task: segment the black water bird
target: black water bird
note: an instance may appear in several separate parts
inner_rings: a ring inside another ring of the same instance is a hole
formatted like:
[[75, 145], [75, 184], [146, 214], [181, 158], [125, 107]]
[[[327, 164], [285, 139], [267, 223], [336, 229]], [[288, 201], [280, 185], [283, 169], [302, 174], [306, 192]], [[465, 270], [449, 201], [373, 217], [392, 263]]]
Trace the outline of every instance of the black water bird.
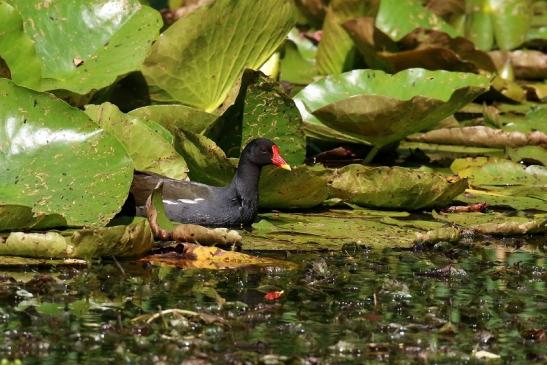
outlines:
[[263, 138], [253, 140], [247, 144], [241, 153], [236, 173], [231, 183], [223, 187], [216, 187], [194, 182], [177, 180], [153, 174], [141, 173], [135, 173], [131, 189], [131, 193], [139, 215], [147, 215], [144, 207], [146, 200], [156, 186], [162, 181], [163, 204], [167, 215], [172, 221], [215, 227], [231, 227], [251, 224], [255, 219], [258, 209], [258, 185], [262, 167], [271, 164], [284, 169], [291, 170], [289, 166], [280, 155], [279, 148], [270, 140]]

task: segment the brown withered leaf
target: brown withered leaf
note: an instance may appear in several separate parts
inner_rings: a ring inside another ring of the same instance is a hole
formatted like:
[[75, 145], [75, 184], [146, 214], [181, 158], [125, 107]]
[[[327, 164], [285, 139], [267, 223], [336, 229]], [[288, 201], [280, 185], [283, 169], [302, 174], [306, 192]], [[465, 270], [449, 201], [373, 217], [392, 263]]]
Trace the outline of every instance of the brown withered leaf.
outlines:
[[444, 32], [419, 28], [411, 32], [396, 43], [374, 25], [374, 18], [366, 17], [360, 17], [345, 22], [343, 26], [353, 39], [369, 67], [382, 69], [391, 72], [395, 72], [405, 69], [418, 67], [433, 70], [443, 69], [453, 71], [476, 72], [482, 70], [493, 72], [497, 69], [487, 53], [476, 49], [472, 42], [462, 37], [452, 38]]
[[407, 140], [418, 142], [472, 146], [491, 147], [514, 147], [530, 145], [538, 145], [547, 146], [547, 134], [537, 131], [526, 133], [514, 131], [510, 132], [483, 126], [471, 126], [473, 127], [451, 128], [443, 128], [430, 131], [425, 133], [415, 134], [407, 137]]
[[509, 59], [513, 67], [513, 71], [516, 78], [520, 79], [543, 80], [547, 78], [547, 54], [543, 52], [534, 50], [518, 50], [510, 52], [496, 50], [488, 53], [490, 57], [499, 70], [507, 61]]

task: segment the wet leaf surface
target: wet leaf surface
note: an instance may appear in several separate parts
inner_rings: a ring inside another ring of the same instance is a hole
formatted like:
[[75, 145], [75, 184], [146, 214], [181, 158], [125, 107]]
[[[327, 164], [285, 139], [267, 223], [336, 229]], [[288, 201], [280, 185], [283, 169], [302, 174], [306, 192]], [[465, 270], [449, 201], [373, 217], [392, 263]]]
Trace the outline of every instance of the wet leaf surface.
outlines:
[[33, 213], [31, 208], [19, 205], [0, 205], [0, 231], [28, 229], [34, 230], [61, 227], [67, 227], [67, 222], [63, 217], [57, 214], [37, 214]]
[[[30, 60], [24, 57], [8, 57], [7, 61], [16, 82], [23, 81], [23, 85], [33, 87], [39, 81], [38, 90], [50, 90], [63, 89], [82, 94], [107, 86], [114, 82], [118, 76], [137, 70], [149, 51], [152, 43], [158, 36], [161, 25], [161, 18], [158, 12], [133, 0], [128, 1], [112, 0], [97, 0], [85, 2], [71, 0], [39, 6], [31, 2], [13, 2], [23, 24], [23, 35], [16, 21], [12, 19], [11, 37], [4, 44], [6, 53], [11, 54], [19, 51], [23, 45], [24, 55], [29, 56]], [[30, 48], [29, 39], [33, 42], [34, 50]]]
[[264, 168], [260, 178], [259, 189], [260, 196], [259, 203], [261, 208], [288, 209], [302, 209], [311, 208], [319, 205], [325, 201], [328, 197], [328, 193], [327, 182], [332, 172], [319, 165], [313, 167], [303, 166], [296, 167], [289, 171], [272, 167], [268, 167]]
[[0, 160], [3, 170], [0, 182], [0, 205], [21, 205], [30, 207], [35, 214], [59, 214], [65, 218], [69, 226], [100, 226], [105, 224], [118, 212], [126, 197], [132, 177], [133, 165], [124, 148], [114, 137], [102, 130], [81, 111], [70, 106], [48, 94], [40, 93], [19, 87], [8, 80], [0, 79], [0, 91], [3, 96], [3, 106], [0, 112]]
[[456, 198], [465, 202], [485, 202], [490, 205], [507, 206], [517, 209], [525, 209], [546, 210], [547, 192], [547, 171], [545, 167], [537, 165], [524, 166], [518, 163], [501, 159], [481, 159], [455, 160], [450, 168], [460, 176], [468, 178], [472, 189], [468, 189], [466, 193]]
[[201, 133], [205, 130], [217, 119], [216, 115], [205, 112], [201, 110], [183, 105], [172, 104], [174, 105], [151, 105], [139, 108], [131, 111], [127, 114], [136, 116], [144, 119], [153, 121], [158, 123], [173, 133], [178, 129], [183, 129], [183, 130], [195, 133]]

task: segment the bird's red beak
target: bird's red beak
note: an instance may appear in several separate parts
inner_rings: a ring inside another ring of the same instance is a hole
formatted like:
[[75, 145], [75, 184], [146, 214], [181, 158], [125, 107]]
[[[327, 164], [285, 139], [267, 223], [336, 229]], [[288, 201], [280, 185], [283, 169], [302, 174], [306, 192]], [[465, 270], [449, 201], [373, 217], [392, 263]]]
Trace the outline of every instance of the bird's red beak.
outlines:
[[290, 167], [281, 156], [279, 152], [279, 149], [277, 145], [273, 145], [272, 147], [272, 151], [273, 155], [272, 160], [271, 160], [274, 165], [280, 168], [285, 169], [291, 171]]

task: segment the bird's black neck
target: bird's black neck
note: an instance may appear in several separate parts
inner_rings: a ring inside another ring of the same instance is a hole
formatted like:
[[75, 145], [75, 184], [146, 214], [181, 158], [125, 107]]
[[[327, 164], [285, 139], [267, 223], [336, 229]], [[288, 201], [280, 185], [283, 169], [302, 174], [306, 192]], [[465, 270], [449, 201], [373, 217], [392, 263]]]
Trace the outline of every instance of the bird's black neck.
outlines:
[[253, 163], [244, 157], [242, 156], [239, 163], [236, 174], [233, 179], [231, 184], [236, 190], [239, 197], [245, 197], [243, 198], [258, 201], [258, 185], [261, 171], [261, 167]]

